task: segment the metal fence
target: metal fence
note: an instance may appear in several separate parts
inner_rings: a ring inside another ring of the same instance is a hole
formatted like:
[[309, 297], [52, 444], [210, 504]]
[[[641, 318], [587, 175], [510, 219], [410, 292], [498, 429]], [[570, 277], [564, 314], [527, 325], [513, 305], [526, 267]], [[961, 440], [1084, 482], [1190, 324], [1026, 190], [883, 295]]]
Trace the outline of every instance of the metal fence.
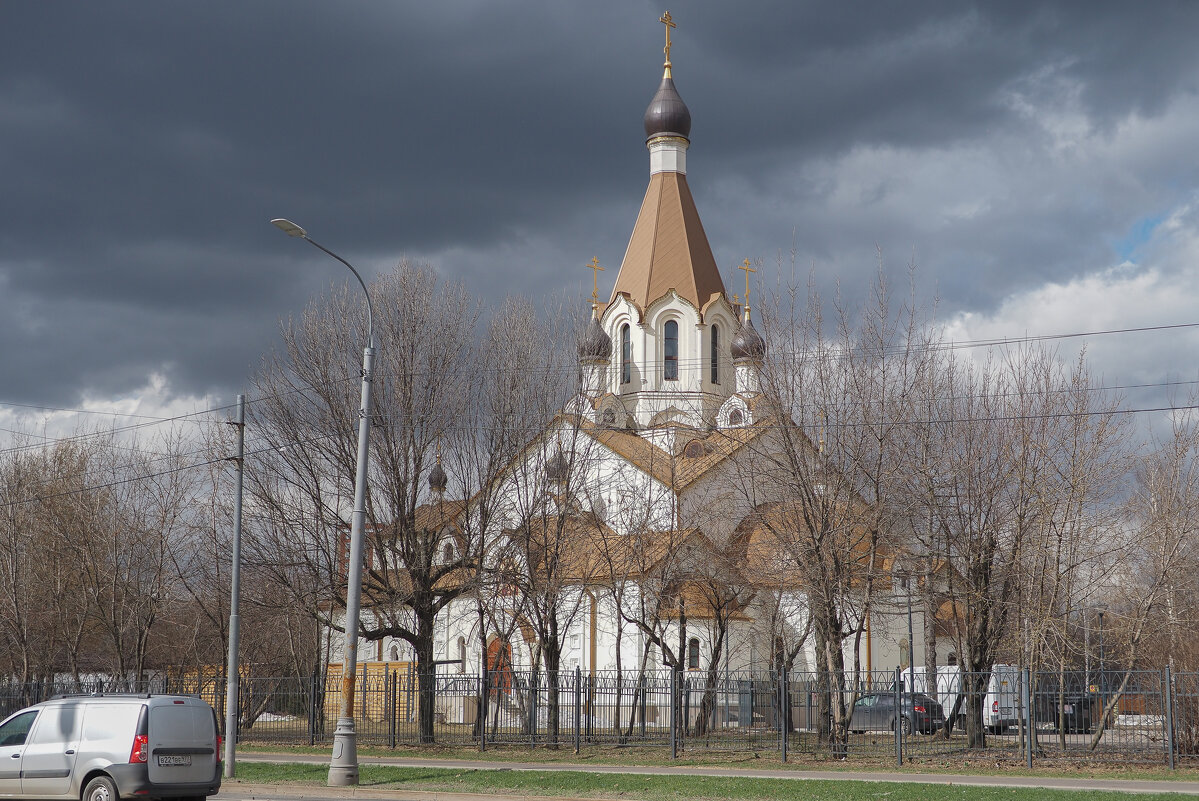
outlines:
[[[1164, 671], [1033, 672], [1012, 667], [981, 674], [942, 674], [931, 689], [917, 676], [891, 671], [832, 679], [815, 673], [638, 672], [612, 673], [502, 671], [480, 675], [444, 671], [424, 678], [432, 699], [433, 729], [422, 737], [419, 715], [422, 682], [411, 664], [364, 672], [356, 680], [355, 716], [358, 744], [365, 747], [393, 747], [426, 743], [484, 749], [495, 746], [576, 749], [650, 747], [670, 750], [672, 757], [690, 750], [774, 752], [782, 758], [906, 760], [917, 758], [970, 758], [983, 746], [992, 757], [1029, 763], [1043, 759], [1159, 762], [1171, 766], [1199, 758], [1199, 674]], [[243, 743], [309, 745], [330, 744], [340, 704], [338, 676], [244, 677], [239, 682], [238, 740]], [[3, 715], [58, 694], [84, 692], [169, 692], [199, 695], [210, 702], [224, 721], [225, 677], [192, 673], [140, 682], [104, 680], [0, 684], [0, 711]], [[965, 723], [971, 709], [981, 731], [968, 732]]]

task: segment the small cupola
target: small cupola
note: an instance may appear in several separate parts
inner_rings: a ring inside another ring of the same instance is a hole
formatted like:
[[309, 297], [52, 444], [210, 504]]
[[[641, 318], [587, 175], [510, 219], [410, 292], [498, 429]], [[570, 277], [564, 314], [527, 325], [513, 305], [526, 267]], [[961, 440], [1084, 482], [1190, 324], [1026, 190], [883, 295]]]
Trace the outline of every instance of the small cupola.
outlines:
[[587, 327], [578, 340], [577, 351], [580, 362], [585, 363], [603, 362], [607, 363], [610, 359], [612, 351], [612, 341], [601, 325], [598, 318], [598, 306], [593, 302], [591, 320]]
[[689, 110], [676, 89], [668, 67], [656, 93], [650, 103], [644, 115], [644, 125], [647, 141], [659, 137], [678, 137], [689, 139], [691, 128], [691, 116]]
[[744, 320], [731, 343], [731, 354], [734, 361], [747, 360], [758, 362], [763, 361], [766, 353], [766, 344], [763, 338], [756, 330], [751, 321], [749, 307], [745, 311]]
[[436, 493], [441, 494], [445, 492], [448, 484], [448, 478], [438, 459], [428, 476], [428, 483], [431, 490]]

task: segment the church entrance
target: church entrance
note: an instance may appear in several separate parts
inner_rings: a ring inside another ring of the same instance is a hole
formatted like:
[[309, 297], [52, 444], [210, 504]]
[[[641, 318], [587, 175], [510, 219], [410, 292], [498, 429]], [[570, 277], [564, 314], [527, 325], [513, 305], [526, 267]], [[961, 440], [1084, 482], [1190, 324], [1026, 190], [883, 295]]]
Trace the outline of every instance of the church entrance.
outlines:
[[506, 638], [493, 638], [488, 644], [486, 655], [486, 666], [489, 678], [489, 686], [492, 691], [502, 694], [510, 694], [512, 687], [512, 649], [510, 643]]

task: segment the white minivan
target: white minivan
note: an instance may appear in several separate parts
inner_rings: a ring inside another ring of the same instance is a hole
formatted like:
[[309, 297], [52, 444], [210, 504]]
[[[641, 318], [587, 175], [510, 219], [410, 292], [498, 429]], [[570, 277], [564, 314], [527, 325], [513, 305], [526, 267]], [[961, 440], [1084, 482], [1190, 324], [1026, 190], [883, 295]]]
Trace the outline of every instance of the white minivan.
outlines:
[[188, 696], [95, 694], [57, 697], [16, 712], [0, 723], [0, 796], [43, 799], [80, 799], [84, 801], [118, 801], [122, 797], [201, 800], [218, 792], [221, 783], [220, 738], [214, 709], [202, 699]]

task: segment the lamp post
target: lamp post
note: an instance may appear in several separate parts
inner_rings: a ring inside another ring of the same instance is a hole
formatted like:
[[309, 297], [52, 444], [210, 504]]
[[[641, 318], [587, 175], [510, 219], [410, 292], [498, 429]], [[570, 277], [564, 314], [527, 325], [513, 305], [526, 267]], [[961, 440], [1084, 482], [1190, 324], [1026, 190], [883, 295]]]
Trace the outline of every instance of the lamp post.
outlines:
[[358, 785], [359, 781], [354, 711], [357, 652], [362, 582], [365, 499], [369, 450], [371, 385], [375, 347], [373, 336], [373, 314], [369, 292], [360, 274], [350, 263], [310, 238], [303, 228], [286, 219], [272, 219], [272, 223], [290, 236], [301, 238], [340, 262], [350, 270], [361, 285], [366, 298], [367, 314], [367, 342], [363, 352], [361, 399], [359, 413], [358, 444], [354, 499], [350, 537], [346, 599], [346, 612], [340, 704], [328, 777], [328, 786]]

